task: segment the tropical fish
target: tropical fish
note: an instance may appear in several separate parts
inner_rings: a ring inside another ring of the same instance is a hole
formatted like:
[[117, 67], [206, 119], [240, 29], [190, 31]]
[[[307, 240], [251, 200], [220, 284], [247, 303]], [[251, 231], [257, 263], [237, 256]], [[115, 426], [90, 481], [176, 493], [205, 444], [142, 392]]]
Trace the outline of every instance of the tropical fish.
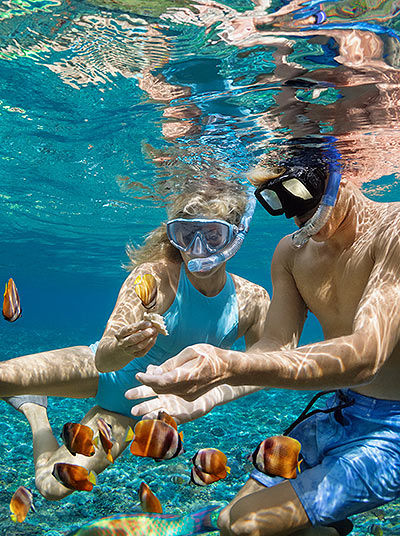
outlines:
[[227, 458], [225, 454], [218, 449], [210, 448], [206, 448], [198, 451], [192, 459], [194, 466], [199, 470], [206, 473], [214, 475], [219, 477], [219, 479], [224, 479], [230, 471], [230, 469], [227, 465]]
[[16, 321], [22, 314], [22, 310], [20, 304], [20, 300], [18, 292], [15, 283], [11, 277], [5, 287], [3, 303], [3, 315], [6, 320], [12, 322]]
[[250, 456], [250, 458], [257, 470], [272, 476], [280, 476], [284, 478], [293, 479], [297, 477], [296, 468], [298, 470], [301, 462], [298, 459], [301, 448], [301, 444], [295, 439], [281, 435], [268, 438], [261, 442]]
[[96, 474], [92, 471], [90, 472], [85, 468], [81, 466], [65, 463], [56, 463], [53, 468], [52, 475], [62, 484], [69, 489], [81, 491], [91, 491], [96, 483]]
[[[97, 421], [98, 428], [100, 441], [109, 461], [113, 464], [114, 460], [111, 451], [113, 444], [112, 432], [112, 428], [103, 418], [99, 418]], [[98, 442], [96, 437], [95, 442], [96, 446]]]
[[109, 536], [112, 534], [119, 534], [128, 536], [191, 536], [218, 530], [217, 521], [221, 508], [220, 506], [210, 506], [191, 514], [186, 515], [139, 513], [130, 515], [121, 514], [103, 518], [89, 523], [74, 531], [70, 532], [67, 536]]
[[140, 502], [143, 512], [154, 513], [162, 513], [162, 506], [159, 500], [146, 483], [144, 482], [140, 483], [139, 496]]
[[183, 438], [183, 434], [178, 432], [176, 428], [167, 423], [163, 420], [155, 419], [146, 419], [138, 422], [135, 427], [133, 440], [130, 447], [131, 452], [133, 455], [153, 458], [157, 460], [173, 458], [184, 452], [182, 442]]
[[142, 304], [146, 309], [152, 308], [156, 303], [158, 289], [157, 288], [157, 283], [155, 277], [151, 274], [145, 274], [143, 275], [138, 275], [134, 282], [134, 289]]
[[95, 453], [95, 448], [93, 442], [94, 431], [89, 427], [79, 423], [68, 422], [64, 425], [61, 433], [61, 437], [66, 447], [72, 455], [81, 454], [87, 456], [93, 456]]
[[23, 522], [25, 519], [30, 509], [35, 510], [33, 503], [33, 496], [30, 490], [23, 486], [20, 486], [15, 492], [12, 497], [10, 503], [10, 507], [11, 517], [12, 521], [17, 522]]
[[212, 474], [207, 473], [200, 470], [197, 467], [193, 466], [191, 472], [191, 481], [195, 484], [201, 486], [206, 486], [213, 483], [218, 481], [222, 479], [219, 476]]
[[383, 529], [381, 525], [377, 524], [372, 524], [369, 528], [369, 533], [373, 536], [383, 536]]

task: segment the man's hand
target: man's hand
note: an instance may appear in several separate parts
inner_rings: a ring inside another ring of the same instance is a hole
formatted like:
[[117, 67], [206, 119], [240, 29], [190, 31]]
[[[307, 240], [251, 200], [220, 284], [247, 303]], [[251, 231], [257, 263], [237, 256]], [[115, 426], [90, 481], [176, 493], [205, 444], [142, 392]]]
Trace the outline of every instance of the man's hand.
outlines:
[[189, 402], [179, 397], [172, 395], [158, 395], [150, 387], [143, 386], [126, 391], [125, 398], [132, 400], [153, 397], [149, 400], [138, 404], [132, 408], [131, 412], [134, 418], [156, 419], [160, 411], [164, 411], [173, 417], [178, 424], [192, 421], [208, 413], [214, 406], [210, 407], [208, 400], [202, 400], [203, 397], [199, 397], [195, 402]]
[[[224, 351], [207, 344], [197, 344], [186, 348], [176, 356], [168, 360], [159, 367], [149, 366], [145, 373], [138, 373], [135, 378], [145, 385], [152, 388], [157, 394], [173, 394], [189, 401], [194, 400], [216, 386], [224, 383], [228, 376], [229, 364], [229, 351]], [[140, 398], [135, 394], [140, 387], [131, 390], [130, 395], [134, 398]]]

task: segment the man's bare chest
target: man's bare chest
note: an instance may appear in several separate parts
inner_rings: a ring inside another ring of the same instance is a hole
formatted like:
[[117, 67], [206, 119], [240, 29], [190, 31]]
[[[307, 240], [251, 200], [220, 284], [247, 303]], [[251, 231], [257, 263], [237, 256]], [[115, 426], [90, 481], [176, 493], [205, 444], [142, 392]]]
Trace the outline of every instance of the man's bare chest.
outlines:
[[325, 334], [330, 333], [331, 336], [338, 334], [342, 335], [351, 331], [355, 314], [372, 270], [373, 263], [367, 250], [351, 248], [337, 256], [327, 253], [321, 247], [317, 254], [309, 255], [305, 254], [300, 262], [295, 263], [294, 275], [297, 287], [308, 309], [316, 315], [324, 330]]

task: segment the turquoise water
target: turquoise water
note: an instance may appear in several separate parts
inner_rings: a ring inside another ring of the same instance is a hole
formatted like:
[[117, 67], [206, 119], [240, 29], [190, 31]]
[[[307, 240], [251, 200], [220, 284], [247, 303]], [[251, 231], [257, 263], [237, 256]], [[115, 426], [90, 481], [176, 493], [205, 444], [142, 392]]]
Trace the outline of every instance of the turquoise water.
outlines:
[[[100, 338], [124, 278], [125, 243], [141, 244], [144, 235], [164, 219], [167, 187], [175, 191], [186, 177], [221, 176], [229, 180], [242, 180], [243, 172], [271, 149], [285, 150], [288, 138], [329, 133], [337, 137], [346, 176], [354, 177], [369, 197], [382, 201], [399, 200], [398, 172], [399, 138], [399, 43], [391, 34], [363, 29], [357, 39], [375, 39], [382, 49], [380, 54], [355, 56], [351, 42], [340, 41], [351, 28], [342, 28], [341, 33], [274, 29], [265, 39], [232, 32], [232, 20], [255, 15], [251, 1], [225, 1], [226, 10], [215, 4], [204, 13], [188, 1], [184, 11], [161, 6], [162, 15], [127, 0], [113, 3], [60, 0], [10, 0], [0, 2], [0, 254], [0, 282], [13, 276], [21, 297], [24, 315], [15, 323], [0, 322], [1, 360], [54, 348], [91, 343]], [[6, 535], [38, 535], [57, 536], [94, 518], [135, 509], [138, 505], [137, 489], [145, 479], [168, 512], [186, 512], [204, 504], [228, 502], [246, 480], [249, 469], [246, 457], [265, 436], [280, 433], [301, 411], [312, 393], [274, 391], [258, 393], [214, 411], [203, 419], [182, 426], [187, 454], [165, 463], [133, 458], [128, 451], [99, 477], [99, 484], [92, 493], [76, 493], [57, 503], [49, 502], [34, 492], [37, 513], [30, 513], [23, 525], [10, 522], [8, 506], [13, 492], [20, 484], [35, 490], [30, 429], [21, 416], [3, 402], [0, 429], [0, 533]], [[272, 218], [257, 206], [250, 233], [238, 255], [229, 262], [229, 270], [264, 286], [271, 293], [269, 268], [273, 250], [281, 236], [294, 230], [294, 224], [284, 218]], [[216, 446], [227, 454], [232, 471], [229, 478], [205, 489], [188, 485], [191, 456], [203, 446]], [[397, 502], [372, 512], [354, 517], [355, 535], [368, 534], [371, 524], [382, 524], [385, 534], [398, 534]], [[50, 398], [49, 415], [57, 436], [66, 420], [79, 421], [93, 402]], [[387, 3], [358, 17], [395, 32], [398, 22]], [[330, 18], [337, 23], [348, 23], [349, 2], [330, 3]], [[322, 336], [317, 320], [309, 317], [301, 342], [318, 341]], [[157, 166], [146, 144], [165, 152], [173, 164]], [[274, 2], [265, 12], [277, 11], [284, 3]], [[346, 7], [340, 16], [332, 12], [332, 6]]]

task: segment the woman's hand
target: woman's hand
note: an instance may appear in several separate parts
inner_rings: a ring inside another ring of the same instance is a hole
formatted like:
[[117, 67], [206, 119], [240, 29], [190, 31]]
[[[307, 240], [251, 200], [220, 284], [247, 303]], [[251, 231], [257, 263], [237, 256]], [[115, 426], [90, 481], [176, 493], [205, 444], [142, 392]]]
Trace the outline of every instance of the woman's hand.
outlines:
[[[145, 373], [138, 373], [135, 378], [145, 385], [150, 387], [158, 394], [173, 394], [190, 401], [194, 400], [216, 386], [226, 382], [229, 373], [231, 351], [225, 351], [207, 344], [197, 344], [186, 348], [176, 356], [168, 360], [159, 367], [149, 366]], [[140, 398], [136, 394], [136, 388], [131, 391], [135, 398]]]
[[155, 344], [158, 332], [154, 326], [148, 321], [139, 321], [115, 330], [102, 338], [96, 351], [95, 360], [96, 366], [99, 372], [107, 372], [121, 369], [133, 359], [144, 356]]

